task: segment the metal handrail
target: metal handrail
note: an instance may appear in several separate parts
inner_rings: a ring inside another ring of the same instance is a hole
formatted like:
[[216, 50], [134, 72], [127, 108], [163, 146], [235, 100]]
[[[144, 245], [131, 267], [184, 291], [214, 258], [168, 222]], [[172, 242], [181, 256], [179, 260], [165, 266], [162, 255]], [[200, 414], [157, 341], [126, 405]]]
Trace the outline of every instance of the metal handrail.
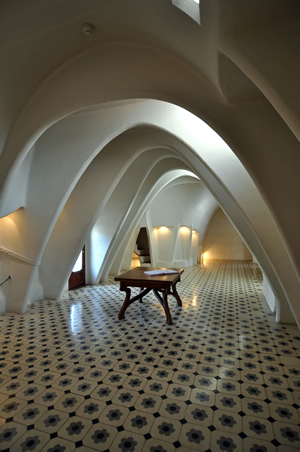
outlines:
[[0, 286], [1, 286], [6, 282], [11, 279], [12, 279], [12, 277], [10, 274], [1, 284], [0, 282]]
[[140, 254], [138, 254], [134, 249], [134, 254], [135, 254], [140, 257], [146, 255], [149, 250], [149, 248], [148, 246], [144, 253]]

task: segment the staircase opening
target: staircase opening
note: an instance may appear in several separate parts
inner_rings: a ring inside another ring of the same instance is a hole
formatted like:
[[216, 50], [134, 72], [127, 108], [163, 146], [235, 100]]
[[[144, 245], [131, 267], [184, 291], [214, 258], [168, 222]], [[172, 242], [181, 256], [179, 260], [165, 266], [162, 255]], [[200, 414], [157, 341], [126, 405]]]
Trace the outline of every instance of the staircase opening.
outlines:
[[150, 249], [148, 237], [147, 230], [145, 227], [141, 227], [136, 241], [135, 248], [133, 258], [133, 263], [136, 262], [136, 266], [151, 266], [151, 262]]

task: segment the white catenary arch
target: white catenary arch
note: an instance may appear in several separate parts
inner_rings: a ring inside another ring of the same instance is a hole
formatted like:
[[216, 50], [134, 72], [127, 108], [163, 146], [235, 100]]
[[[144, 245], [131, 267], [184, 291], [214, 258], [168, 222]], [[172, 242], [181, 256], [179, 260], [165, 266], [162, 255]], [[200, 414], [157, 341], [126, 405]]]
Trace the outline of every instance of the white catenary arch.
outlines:
[[[3, 291], [7, 310], [23, 312], [28, 301], [43, 295], [57, 297], [87, 235], [97, 223], [102, 236], [109, 232], [105, 250], [96, 267], [95, 281], [108, 273], [123, 243], [124, 238], [133, 228], [138, 216], [145, 212], [144, 199], [150, 201], [174, 176], [170, 170], [189, 170], [204, 182], [237, 229], [261, 266], [277, 299], [277, 317], [284, 320], [299, 319], [299, 308], [296, 303], [299, 284], [296, 272], [281, 235], [265, 203], [251, 178], [241, 163], [225, 142], [206, 124], [196, 116], [181, 107], [166, 102], [154, 100], [138, 100], [109, 103], [80, 111], [44, 126], [42, 134], [36, 132], [27, 138], [19, 145], [23, 152], [23, 161], [27, 163], [28, 178], [23, 177], [25, 206], [13, 215], [16, 226], [26, 230], [27, 243], [22, 243], [22, 254], [29, 257], [36, 265], [32, 266], [13, 257], [11, 264], [19, 274], [26, 265], [26, 270], [23, 274], [25, 291], [7, 294]], [[60, 265], [56, 264], [55, 256], [62, 246], [63, 239], [64, 255]], [[16, 173], [11, 172], [7, 187], [15, 182], [18, 172], [15, 164]], [[4, 203], [9, 206], [11, 190], [7, 190]], [[54, 176], [56, 182], [50, 194], [49, 187]], [[3, 244], [9, 240], [8, 234], [4, 235]]]

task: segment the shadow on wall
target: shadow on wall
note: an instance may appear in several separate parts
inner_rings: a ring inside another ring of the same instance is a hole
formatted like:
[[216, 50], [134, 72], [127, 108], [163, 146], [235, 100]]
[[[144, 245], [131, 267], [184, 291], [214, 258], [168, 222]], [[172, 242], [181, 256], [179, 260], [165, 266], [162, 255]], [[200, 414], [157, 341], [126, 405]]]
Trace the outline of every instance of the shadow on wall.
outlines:
[[203, 255], [205, 259], [232, 260], [254, 260], [251, 253], [234, 227], [222, 210], [219, 208], [213, 217], [204, 241], [203, 248]]

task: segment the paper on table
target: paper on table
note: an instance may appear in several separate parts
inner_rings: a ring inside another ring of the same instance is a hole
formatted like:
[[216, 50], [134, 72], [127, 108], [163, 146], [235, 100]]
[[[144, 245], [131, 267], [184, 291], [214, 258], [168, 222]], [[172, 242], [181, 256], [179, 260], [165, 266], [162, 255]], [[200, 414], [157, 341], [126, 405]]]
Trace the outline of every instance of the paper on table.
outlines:
[[145, 271], [144, 273], [151, 276], [155, 276], [164, 275], [180, 273], [178, 271], [169, 269], [164, 269], [166, 270], [159, 270]]

